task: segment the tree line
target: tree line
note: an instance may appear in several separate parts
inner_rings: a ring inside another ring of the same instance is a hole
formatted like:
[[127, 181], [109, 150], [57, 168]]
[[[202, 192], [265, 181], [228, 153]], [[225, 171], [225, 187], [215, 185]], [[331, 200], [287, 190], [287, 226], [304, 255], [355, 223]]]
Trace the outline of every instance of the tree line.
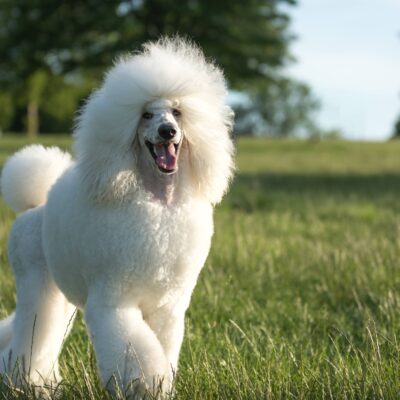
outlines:
[[232, 94], [232, 101], [237, 117], [237, 133], [248, 134], [291, 135], [301, 132], [312, 134], [317, 130], [313, 116], [320, 104], [306, 84], [291, 79], [284, 74], [285, 67], [294, 61], [289, 49], [294, 37], [290, 29], [290, 9], [296, 6], [295, 0], [107, 0], [73, 0], [65, 1], [43, 0], [3, 0], [0, 4], [0, 126], [2, 131], [21, 131], [33, 136], [41, 132], [71, 132], [74, 112], [99, 83], [104, 72], [119, 55], [134, 51], [145, 41], [157, 39], [162, 35], [186, 35], [200, 45], [208, 56], [224, 69]]

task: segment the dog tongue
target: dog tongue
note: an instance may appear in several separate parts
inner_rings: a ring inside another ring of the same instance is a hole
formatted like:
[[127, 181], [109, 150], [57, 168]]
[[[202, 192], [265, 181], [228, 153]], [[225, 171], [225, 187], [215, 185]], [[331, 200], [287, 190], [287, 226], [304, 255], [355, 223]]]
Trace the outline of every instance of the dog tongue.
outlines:
[[174, 144], [170, 143], [166, 144], [154, 144], [154, 151], [156, 155], [156, 164], [161, 168], [167, 170], [174, 170], [176, 167], [176, 153]]

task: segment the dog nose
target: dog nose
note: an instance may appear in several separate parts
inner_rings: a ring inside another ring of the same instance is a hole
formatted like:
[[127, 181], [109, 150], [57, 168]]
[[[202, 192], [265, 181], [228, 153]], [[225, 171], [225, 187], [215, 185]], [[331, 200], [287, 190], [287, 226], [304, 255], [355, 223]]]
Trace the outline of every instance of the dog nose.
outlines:
[[159, 135], [164, 139], [172, 139], [176, 134], [176, 128], [175, 130], [172, 124], [163, 124], [159, 126], [158, 131]]

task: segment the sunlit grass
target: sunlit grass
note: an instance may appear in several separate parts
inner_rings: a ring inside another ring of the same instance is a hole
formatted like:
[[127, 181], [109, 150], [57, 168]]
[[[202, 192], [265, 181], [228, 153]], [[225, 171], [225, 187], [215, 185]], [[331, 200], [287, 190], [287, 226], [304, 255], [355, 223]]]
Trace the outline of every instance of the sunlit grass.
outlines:
[[[176, 399], [314, 399], [318, 398], [351, 399], [400, 399], [400, 261], [400, 143], [366, 144], [338, 142], [308, 142], [246, 139], [238, 142], [238, 174], [230, 192], [215, 214], [215, 235], [212, 250], [198, 282], [186, 320], [186, 335], [181, 354]], [[60, 359], [65, 381], [58, 392], [61, 398], [104, 398], [105, 394], [98, 382], [93, 351], [88, 342], [82, 320], [78, 318]], [[13, 309], [15, 302], [14, 287], [6, 256], [6, 240], [14, 215], [0, 202], [0, 311], [2, 316]], [[14, 137], [0, 138], [0, 160], [24, 144], [24, 140]], [[69, 138], [46, 137], [46, 144], [61, 144], [64, 148], [69, 146]], [[33, 398], [33, 394], [12, 393], [3, 398]]]

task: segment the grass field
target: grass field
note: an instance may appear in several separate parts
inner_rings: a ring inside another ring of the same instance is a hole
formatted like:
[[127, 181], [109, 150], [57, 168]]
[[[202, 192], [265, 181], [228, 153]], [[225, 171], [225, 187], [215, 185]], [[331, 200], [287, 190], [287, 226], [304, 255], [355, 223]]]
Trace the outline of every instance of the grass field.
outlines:
[[[211, 253], [197, 285], [186, 320], [186, 334], [181, 354], [175, 399], [400, 399], [400, 143], [368, 144], [337, 142], [268, 141], [247, 139], [238, 141], [238, 174], [229, 194], [215, 212], [215, 235]], [[60, 358], [65, 381], [58, 390], [60, 398], [89, 399], [107, 398], [96, 377], [95, 360], [80, 316]], [[0, 316], [4, 316], [15, 307], [14, 285], [7, 260], [6, 240], [15, 215], [0, 201]], [[0, 137], [0, 164], [12, 152], [24, 144], [23, 138]], [[23, 394], [4, 388], [0, 398], [33, 398], [33, 394]], [[46, 137], [44, 142], [69, 147], [69, 138]]]

